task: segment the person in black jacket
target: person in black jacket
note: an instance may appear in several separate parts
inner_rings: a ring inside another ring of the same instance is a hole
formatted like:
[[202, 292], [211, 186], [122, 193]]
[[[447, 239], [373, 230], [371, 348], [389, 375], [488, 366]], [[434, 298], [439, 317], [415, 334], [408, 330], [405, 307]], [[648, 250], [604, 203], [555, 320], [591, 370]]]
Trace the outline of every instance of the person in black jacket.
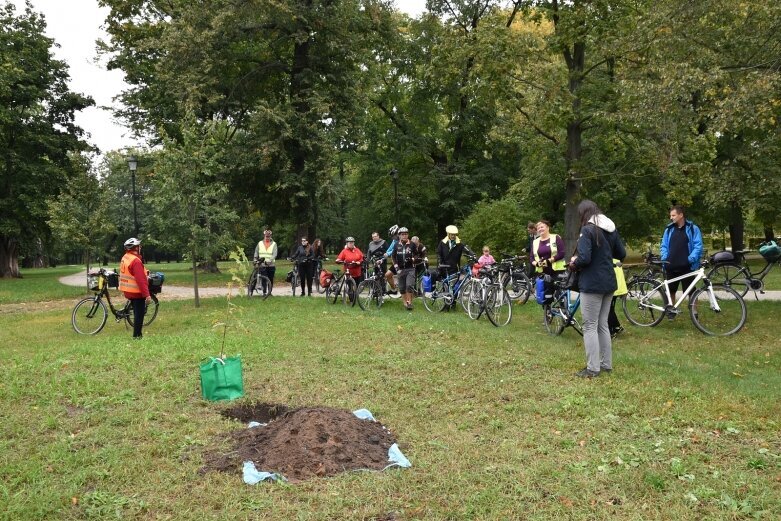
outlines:
[[578, 206], [581, 228], [576, 253], [571, 259], [570, 268], [580, 271], [578, 283], [580, 294], [583, 323], [583, 333], [587, 364], [576, 376], [587, 378], [599, 376], [603, 372], [612, 372], [612, 346], [608, 320], [613, 294], [617, 288], [613, 259], [623, 260], [627, 254], [613, 222], [602, 213], [595, 203], [589, 200], [583, 200]]
[[461, 258], [464, 247], [458, 236], [458, 228], [453, 225], [448, 225], [446, 229], [447, 236], [438, 244], [437, 251], [438, 262], [440, 266], [448, 266], [443, 269], [445, 275], [449, 275], [458, 271], [460, 267]]
[[312, 286], [314, 274], [315, 260], [315, 249], [309, 243], [307, 238], [303, 237], [292, 258], [298, 263], [300, 284], [301, 288], [301, 297], [305, 296], [305, 284], [308, 296], [312, 296]]

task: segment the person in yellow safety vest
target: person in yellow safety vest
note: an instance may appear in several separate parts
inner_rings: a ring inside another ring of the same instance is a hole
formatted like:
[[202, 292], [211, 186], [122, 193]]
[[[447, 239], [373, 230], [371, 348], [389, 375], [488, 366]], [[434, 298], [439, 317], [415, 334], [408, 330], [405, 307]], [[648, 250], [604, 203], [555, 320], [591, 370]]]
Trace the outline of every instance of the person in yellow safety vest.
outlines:
[[273, 289], [275, 270], [275, 262], [278, 252], [277, 244], [272, 240], [272, 230], [268, 228], [264, 230], [264, 237], [257, 245], [254, 251], [253, 259], [256, 263], [259, 259], [263, 259], [263, 264], [260, 268], [260, 272], [269, 279], [271, 286], [268, 290], [270, 296]]
[[552, 276], [558, 273], [562, 272], [566, 269], [565, 254], [565, 248], [563, 240], [559, 235], [550, 233], [550, 224], [547, 220], [542, 220], [537, 223], [536, 227], [538, 236], [534, 240], [530, 254], [531, 264], [535, 266], [537, 274], [547, 274]]
[[131, 238], [124, 242], [125, 253], [120, 262], [119, 279], [119, 289], [132, 304], [133, 308], [133, 339], [142, 339], [142, 330], [146, 308], [151, 300], [147, 279], [148, 273], [144, 266], [141, 256], [141, 241], [136, 238]]

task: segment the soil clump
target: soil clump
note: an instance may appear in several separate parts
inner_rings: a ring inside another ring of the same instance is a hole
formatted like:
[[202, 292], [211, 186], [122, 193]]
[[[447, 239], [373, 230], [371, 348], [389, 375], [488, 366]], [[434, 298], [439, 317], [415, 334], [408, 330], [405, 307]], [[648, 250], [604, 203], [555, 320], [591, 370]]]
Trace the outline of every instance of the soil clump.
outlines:
[[290, 409], [283, 405], [258, 404], [247, 406], [238, 406], [223, 412], [223, 416], [235, 418], [243, 422], [256, 421], [269, 424], [260, 427], [246, 428], [229, 433], [228, 437], [232, 450], [224, 454], [207, 454], [202, 472], [213, 471], [241, 472], [243, 461], [252, 460], [258, 470], [279, 473], [292, 482], [318, 477], [332, 476], [342, 472], [363, 469], [383, 470], [388, 464], [388, 449], [396, 441], [392, 433], [379, 422], [359, 419], [349, 411], [323, 407]]

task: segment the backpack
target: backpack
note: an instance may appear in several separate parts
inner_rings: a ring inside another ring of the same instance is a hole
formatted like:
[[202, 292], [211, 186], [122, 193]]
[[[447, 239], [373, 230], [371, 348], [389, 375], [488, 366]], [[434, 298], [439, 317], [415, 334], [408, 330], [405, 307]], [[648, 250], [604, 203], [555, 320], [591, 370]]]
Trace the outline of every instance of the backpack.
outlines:
[[781, 249], [775, 241], [772, 240], [762, 243], [759, 248], [759, 253], [768, 261], [772, 262], [778, 260], [781, 255]]

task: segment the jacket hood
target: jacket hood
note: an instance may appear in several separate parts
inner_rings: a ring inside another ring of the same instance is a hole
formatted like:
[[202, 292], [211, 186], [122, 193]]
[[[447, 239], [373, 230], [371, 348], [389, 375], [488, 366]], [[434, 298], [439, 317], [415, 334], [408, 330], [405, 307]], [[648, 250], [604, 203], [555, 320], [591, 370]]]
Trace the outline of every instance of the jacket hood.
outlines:
[[616, 227], [613, 221], [603, 214], [600, 214], [593, 217], [588, 221], [593, 224], [594, 224], [605, 231], [611, 233], [615, 231]]
[[369, 244], [371, 245], [369, 246], [380, 247], [385, 243], [385, 240], [383, 239], [380, 239], [376, 240], [372, 240]]

